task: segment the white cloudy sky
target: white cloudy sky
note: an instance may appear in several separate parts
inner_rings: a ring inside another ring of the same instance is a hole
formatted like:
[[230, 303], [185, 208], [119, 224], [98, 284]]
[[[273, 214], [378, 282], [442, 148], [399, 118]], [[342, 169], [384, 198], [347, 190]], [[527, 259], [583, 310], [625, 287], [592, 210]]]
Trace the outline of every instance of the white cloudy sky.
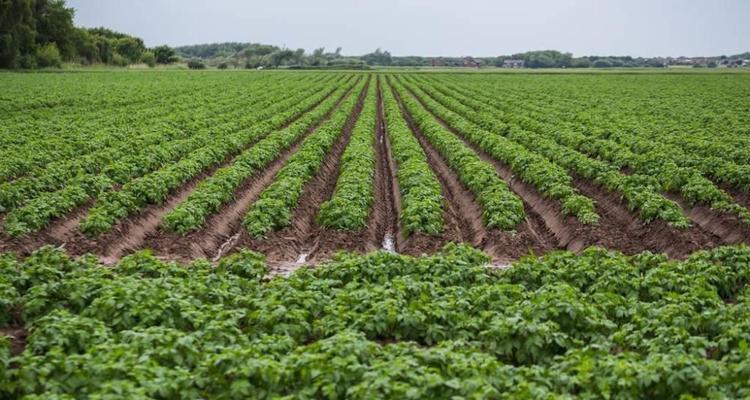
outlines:
[[750, 50], [750, 0], [463, 0], [260, 0], [127, 0], [69, 0], [68, 4], [76, 9], [76, 23], [81, 26], [103, 26], [142, 37], [148, 46], [161, 44], [178, 45], [227, 41], [258, 42], [311, 50], [319, 46], [333, 49], [341, 45], [344, 54], [356, 55], [372, 51], [379, 46], [395, 55], [489, 56], [541, 49], [556, 49], [580, 55], [678, 56], [734, 54]]

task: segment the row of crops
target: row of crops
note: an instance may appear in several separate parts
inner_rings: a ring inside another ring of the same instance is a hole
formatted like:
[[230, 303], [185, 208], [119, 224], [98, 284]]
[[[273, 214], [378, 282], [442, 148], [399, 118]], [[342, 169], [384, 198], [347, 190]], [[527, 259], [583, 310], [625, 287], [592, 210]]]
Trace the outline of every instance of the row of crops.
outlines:
[[[75, 76], [26, 78], [23, 83], [38, 100], [6, 105], [0, 137], [9, 145], [0, 150], [0, 206], [3, 230], [13, 238], [35, 233], [80, 208], [83, 214], [76, 229], [94, 239], [154, 205], [163, 205], [192, 181], [194, 189], [164, 214], [161, 227], [180, 236], [204, 229], [210, 218], [235, 200], [244, 184], [281, 158], [284, 166], [244, 214], [242, 224], [252, 237], [260, 238], [290, 225], [308, 183], [317, 176], [336, 143], [346, 140], [334, 190], [325, 203], [317, 205], [317, 224], [331, 229], [355, 231], [365, 228], [374, 205], [376, 132], [382, 124], [396, 168], [393, 172], [400, 196], [400, 228], [404, 234], [438, 235], [446, 229], [443, 187], [426, 153], [435, 150], [480, 208], [486, 228], [514, 233], [528, 215], [528, 200], [515, 193], [495, 169], [497, 163], [583, 225], [597, 226], [601, 217], [597, 202], [580, 191], [576, 179], [585, 179], [613, 194], [644, 223], [660, 220], [680, 230], [694, 225], [687, 212], [689, 207], [704, 206], [750, 227], [747, 193], [750, 186], [750, 156], [741, 98], [724, 99], [723, 95], [747, 92], [746, 86], [728, 87], [725, 78], [744, 84], [745, 76], [661, 76], [654, 86], [633, 84], [632, 79], [652, 80], [653, 76], [554, 76], [546, 78], [493, 74], [315, 73], [242, 74], [218, 76], [199, 74], [181, 90], [175, 87], [184, 80], [182, 74], [155, 74], [151, 83], [174, 95], [170, 102], [148, 91], [135, 95], [131, 85], [141, 88], [146, 75], [94, 76], [74, 93], [66, 93], [80, 82]], [[716, 94], [691, 104], [691, 92], [709, 96], [708, 85]], [[98, 95], [109, 83], [115, 88], [109, 95]], [[40, 84], [49, 81], [57, 85], [48, 90]]]
[[0, 398], [164, 398], [383, 398], [745, 398], [750, 396], [750, 249], [742, 245], [700, 252], [680, 263], [649, 252], [629, 257], [593, 247], [579, 256], [564, 251], [521, 260], [505, 270], [486, 268], [487, 256], [469, 247], [451, 245], [431, 257], [415, 258], [382, 252], [366, 255], [344, 255], [323, 267], [299, 270], [288, 278], [270, 277], [261, 255], [247, 251], [225, 258], [215, 266], [203, 260], [186, 265], [163, 262], [147, 252], [130, 255], [113, 267], [99, 265], [94, 258], [72, 259], [61, 250], [47, 247], [24, 259], [0, 255]]

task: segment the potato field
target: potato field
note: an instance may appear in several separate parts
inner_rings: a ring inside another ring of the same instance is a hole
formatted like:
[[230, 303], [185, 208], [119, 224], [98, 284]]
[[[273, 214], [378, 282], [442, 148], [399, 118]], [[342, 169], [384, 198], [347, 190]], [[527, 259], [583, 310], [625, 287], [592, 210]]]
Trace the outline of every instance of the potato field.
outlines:
[[386, 69], [362, 72], [304, 71], [112, 71], [0, 74], [0, 398], [237, 398], [681, 398], [741, 398], [750, 396], [750, 86], [750, 73], [501, 73], [413, 72]]

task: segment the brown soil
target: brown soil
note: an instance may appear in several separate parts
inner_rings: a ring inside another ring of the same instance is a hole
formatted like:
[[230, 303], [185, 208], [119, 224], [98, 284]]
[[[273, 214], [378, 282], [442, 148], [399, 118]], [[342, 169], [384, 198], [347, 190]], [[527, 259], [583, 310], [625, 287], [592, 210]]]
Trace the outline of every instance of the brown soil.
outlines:
[[750, 192], [746, 192], [727, 184], [721, 184], [720, 188], [732, 196], [736, 203], [737, 203], [750, 210]]
[[684, 230], [675, 228], [660, 220], [653, 221], [647, 224], [642, 221], [636, 212], [632, 212], [627, 208], [627, 204], [615, 193], [611, 192], [600, 186], [579, 176], [573, 175], [575, 187], [584, 195], [596, 201], [597, 211], [601, 218], [598, 225], [592, 230], [594, 235], [592, 244], [607, 248], [619, 250], [626, 254], [633, 254], [645, 251], [662, 252], [673, 258], [684, 258], [697, 250], [714, 247], [720, 244], [720, 239], [714, 235], [696, 226]]
[[666, 196], [680, 205], [683, 209], [687, 217], [702, 229], [716, 236], [722, 244], [729, 244], [750, 243], [750, 227], [738, 217], [718, 210], [711, 209], [710, 207], [703, 205], [690, 206], [683, 198], [676, 194], [669, 192]]
[[22, 327], [5, 327], [0, 329], [0, 336], [4, 336], [11, 337], [10, 347], [10, 351], [12, 356], [16, 356], [22, 353], [25, 348], [26, 344], [26, 340], [28, 332]]

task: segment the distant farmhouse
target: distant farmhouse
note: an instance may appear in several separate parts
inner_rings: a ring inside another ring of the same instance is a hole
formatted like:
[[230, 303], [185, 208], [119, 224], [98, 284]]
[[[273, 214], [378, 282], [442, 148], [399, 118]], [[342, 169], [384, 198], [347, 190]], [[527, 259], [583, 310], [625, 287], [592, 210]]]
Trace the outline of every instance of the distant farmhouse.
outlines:
[[507, 59], [503, 61], [503, 68], [523, 68], [524, 66], [524, 60], [518, 59]]
[[482, 63], [478, 60], [477, 60], [472, 57], [464, 57], [463, 62], [463, 66], [466, 67], [479, 68], [481, 64]]

